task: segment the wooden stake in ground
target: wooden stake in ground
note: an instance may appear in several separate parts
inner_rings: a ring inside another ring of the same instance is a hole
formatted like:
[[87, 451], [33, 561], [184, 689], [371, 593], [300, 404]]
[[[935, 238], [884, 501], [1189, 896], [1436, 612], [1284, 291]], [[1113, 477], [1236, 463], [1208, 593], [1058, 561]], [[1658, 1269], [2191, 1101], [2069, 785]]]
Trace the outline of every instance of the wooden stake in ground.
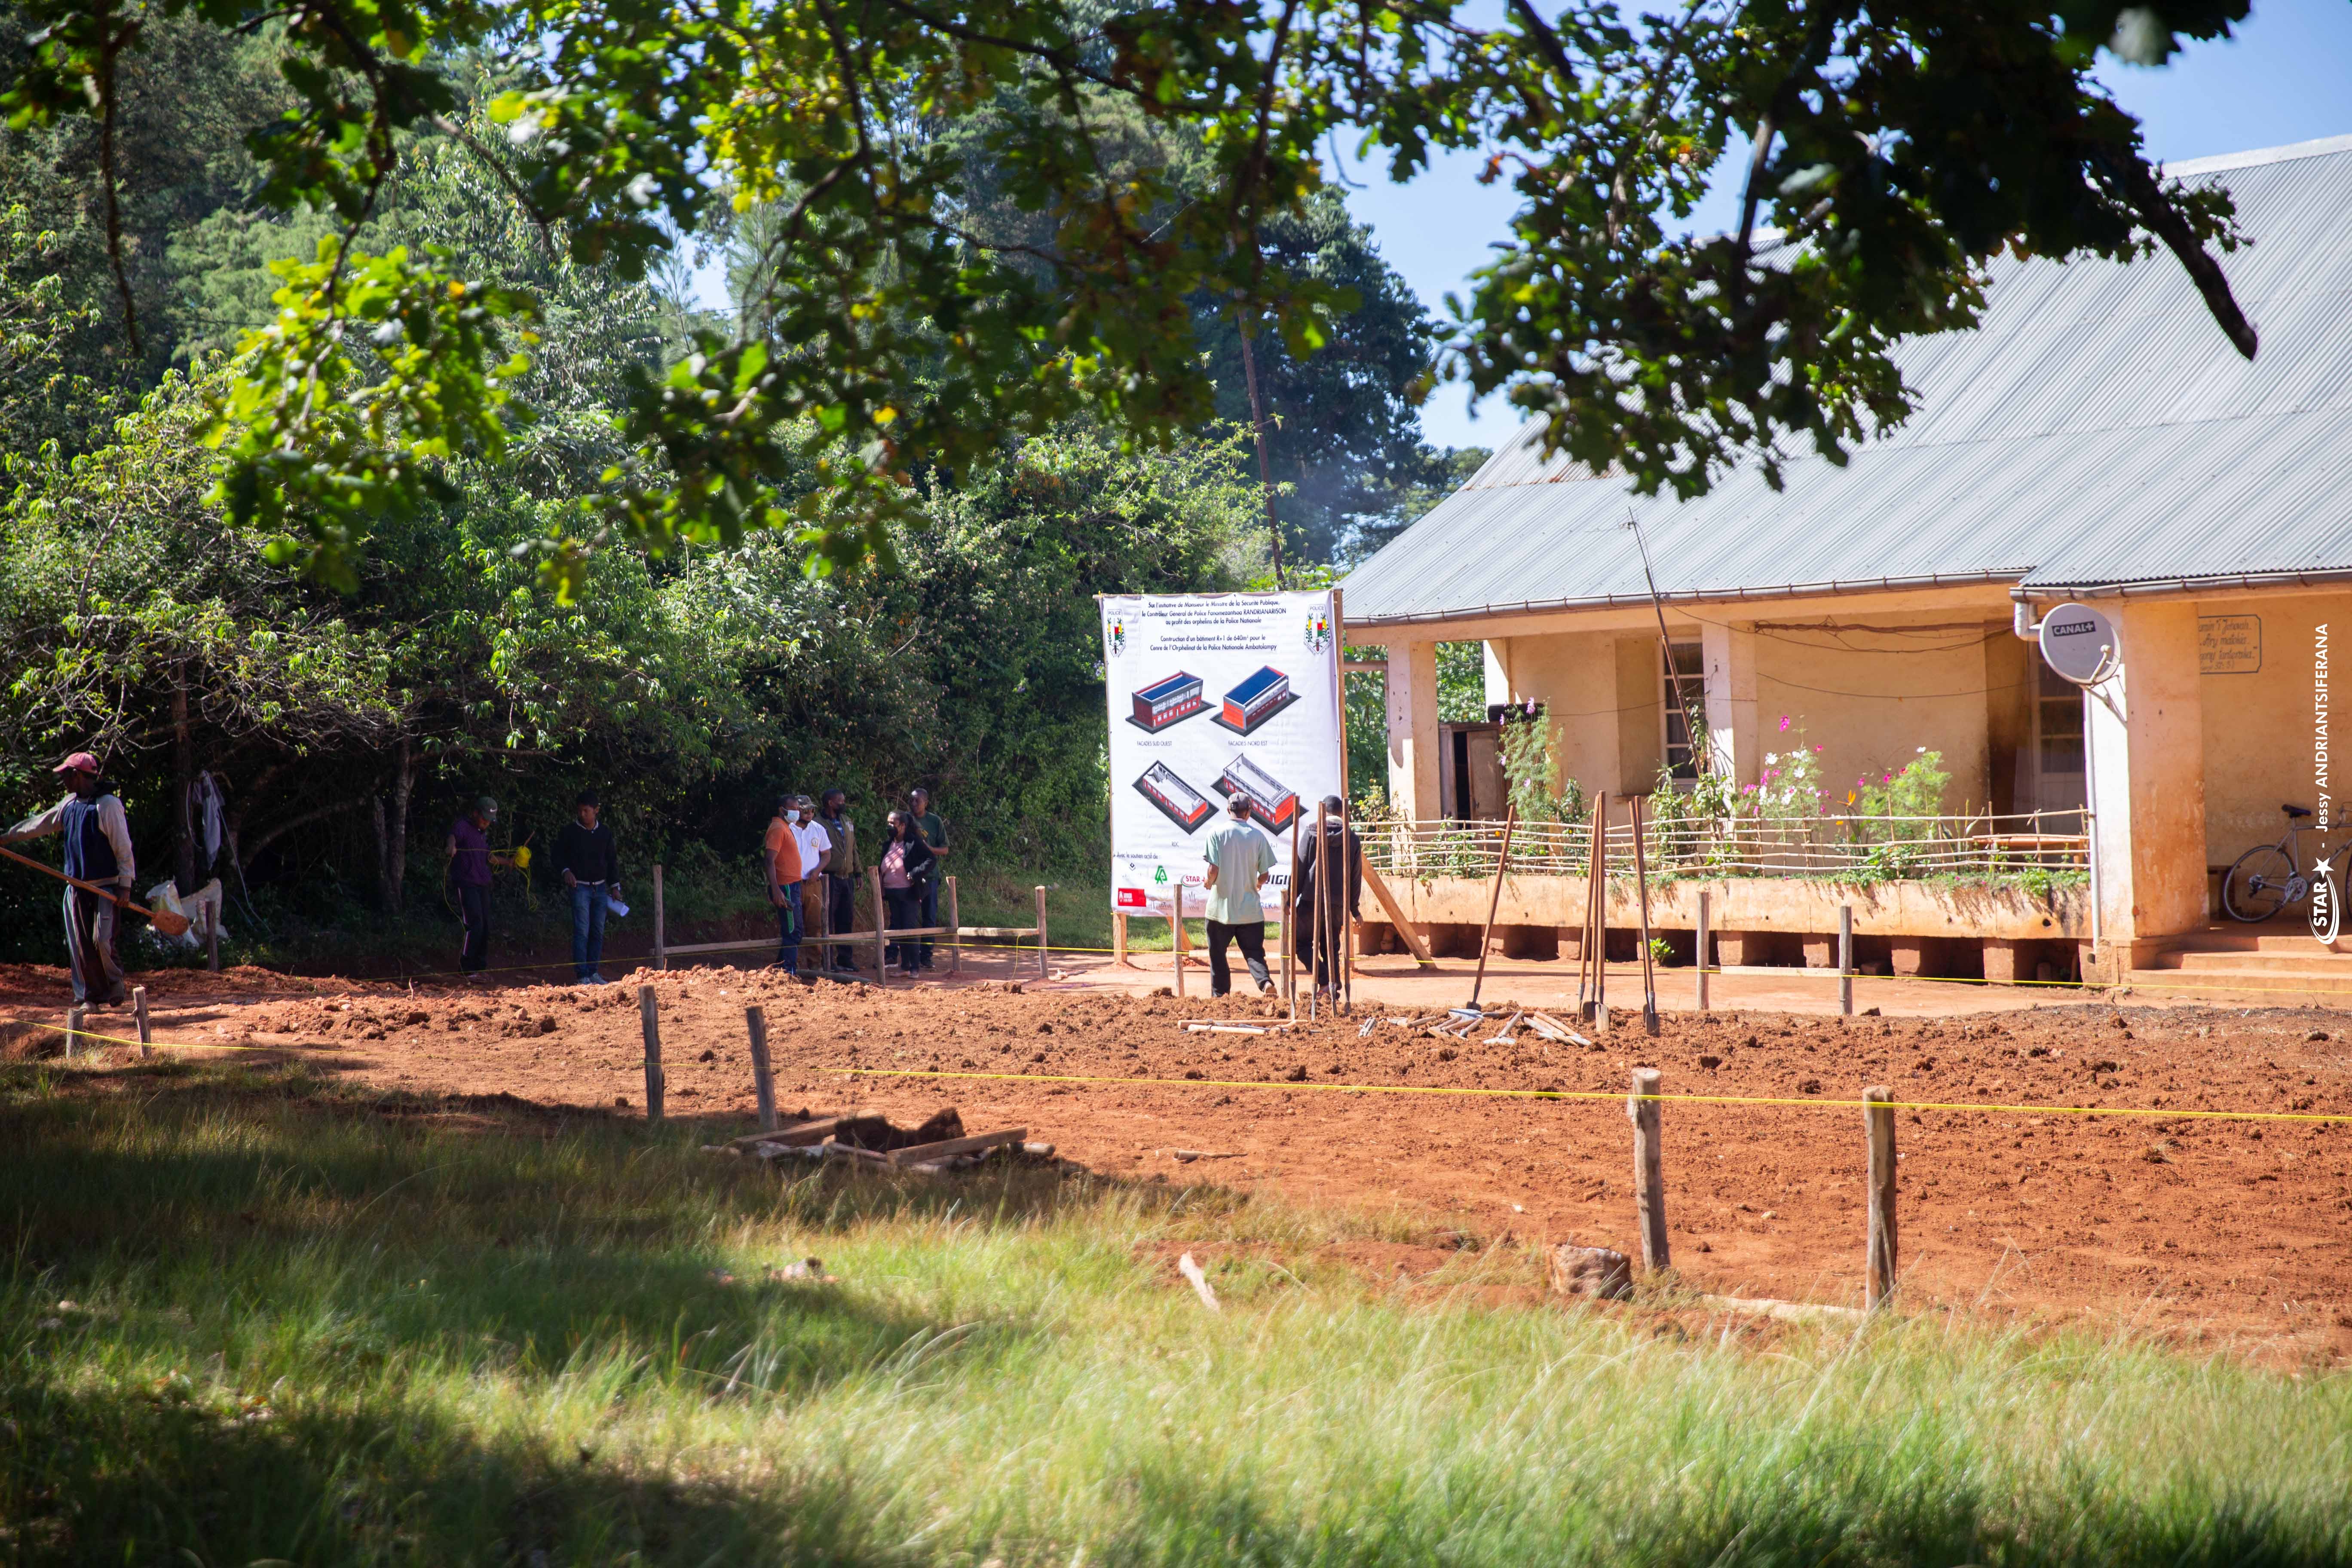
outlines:
[[1115, 967], [1131, 968], [1128, 954], [1128, 915], [1123, 911], [1113, 911], [1113, 955]]
[[1640, 921], [1641, 964], [1643, 993], [1643, 1026], [1645, 1033], [1654, 1037], [1659, 1033], [1660, 1025], [1655, 998], [1654, 966], [1647, 893], [1644, 836], [1644, 816], [1643, 796], [1629, 796], [1629, 815], [1633, 832]]
[[1605, 1033], [1609, 1026], [1605, 983], [1607, 957], [1606, 868], [1607, 792], [1599, 792], [1594, 798], [1591, 847], [1591, 867], [1588, 880], [1590, 943], [1593, 953], [1593, 984], [1589, 1018], [1599, 1033]]
[[1897, 1271], [1896, 1164], [1895, 1114], [1889, 1088], [1875, 1085], [1864, 1090], [1868, 1151], [1868, 1217], [1865, 1295], [1866, 1306], [1875, 1309], [1886, 1303], [1895, 1287]]
[[1853, 1012], [1853, 908], [1849, 903], [1840, 905], [1838, 950], [1840, 1012], [1850, 1016]]
[[1049, 973], [1047, 922], [1047, 887], [1038, 884], [1034, 889], [1035, 912], [1041, 979]]
[[1466, 1005], [1472, 1009], [1477, 1006], [1496, 915], [1516, 823], [1516, 800], [1508, 802], [1495, 877], [1490, 892], [1489, 908], [1483, 930], [1473, 991]]
[[1696, 893], [1696, 1008], [1701, 1012], [1709, 1011], [1709, 970], [1711, 948], [1710, 936], [1711, 894], [1703, 889]]
[[752, 1005], [745, 1009], [759, 1122], [762, 1131], [773, 1131], [777, 1125], [777, 1113], [763, 1007]]
[[1644, 1270], [1662, 1270], [1671, 1266], [1664, 1193], [1661, 1142], [1662, 1108], [1659, 1099], [1663, 1074], [1656, 1068], [1634, 1068], [1632, 1075], [1633, 1090], [1626, 1108], [1634, 1129], [1634, 1173], [1637, 1217]]
[[1297, 1018], [1297, 997], [1296, 970], [1300, 858], [1298, 849], [1298, 819], [1295, 813], [1291, 825], [1289, 880], [1286, 889], [1283, 916], [1283, 987], [1290, 1019], [1294, 1021]]
[[86, 1014], [83, 1006], [77, 1005], [68, 1008], [63, 1054], [64, 1059], [70, 1060], [74, 1058], [78, 1042], [83, 1029]]
[[1327, 935], [1328, 890], [1330, 882], [1327, 826], [1328, 809], [1318, 802], [1314, 844], [1316, 849], [1314, 899], [1314, 909], [1309, 927], [1310, 956], [1306, 977], [1309, 985], [1308, 1019], [1318, 1018], [1323, 984], [1318, 973], [1318, 964], [1326, 976], [1331, 970]]
[[887, 986], [887, 951], [886, 906], [882, 889], [880, 869], [876, 867], [867, 869], [867, 882], [874, 912], [874, 962], [877, 985]]
[[132, 987], [131, 994], [137, 1034], [142, 1058], [152, 1058], [152, 1032], [146, 987], [142, 986]]
[[216, 973], [220, 971], [219, 942], [219, 904], [215, 902], [207, 907], [205, 940], [208, 971]]
[[667, 971], [667, 962], [664, 888], [664, 868], [661, 863], [652, 865], [653, 906], [652, 914], [653, 936], [653, 967], [658, 971]]
[[1184, 931], [1185, 910], [1184, 886], [1181, 873], [1172, 884], [1173, 913], [1171, 917], [1171, 954], [1173, 961], [1173, 993], [1180, 997], [1185, 995], [1184, 958]]
[[647, 1121], [658, 1125], [664, 1118], [666, 1081], [661, 1064], [661, 1048], [656, 992], [652, 985], [640, 986], [640, 1003]]
[[[950, 875], [945, 879], [948, 905], [948, 920], [950, 952], [950, 974], [961, 974], [961, 928], [957, 877]], [[1124, 960], [1125, 921], [1121, 915], [1118, 924], [1122, 963]]]

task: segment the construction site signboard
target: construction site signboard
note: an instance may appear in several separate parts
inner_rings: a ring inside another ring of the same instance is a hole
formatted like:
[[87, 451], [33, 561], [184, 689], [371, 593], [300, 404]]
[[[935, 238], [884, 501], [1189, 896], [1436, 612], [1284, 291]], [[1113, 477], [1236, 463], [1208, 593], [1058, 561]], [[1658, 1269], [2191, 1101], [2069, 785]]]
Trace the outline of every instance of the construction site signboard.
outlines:
[[1203, 907], [1204, 847], [1236, 793], [1247, 799], [1250, 824], [1274, 843], [1277, 870], [1261, 896], [1271, 913], [1287, 882], [1292, 827], [1311, 823], [1318, 800], [1343, 793], [1343, 721], [1337, 595], [1325, 590], [1301, 593], [1107, 596], [1101, 599], [1109, 709], [1113, 909], [1128, 914], [1172, 915], [1177, 887], [1186, 888], [1185, 910], [1196, 915]]

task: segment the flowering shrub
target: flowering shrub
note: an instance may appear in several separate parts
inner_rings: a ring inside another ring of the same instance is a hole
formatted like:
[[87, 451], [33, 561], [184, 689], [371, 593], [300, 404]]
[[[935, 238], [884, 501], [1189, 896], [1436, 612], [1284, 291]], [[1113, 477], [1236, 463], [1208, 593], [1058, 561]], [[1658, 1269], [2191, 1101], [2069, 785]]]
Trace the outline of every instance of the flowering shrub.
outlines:
[[[1766, 821], [1782, 823], [1814, 820], [1822, 816], [1823, 793], [1821, 779], [1821, 749], [1806, 746], [1804, 731], [1800, 728], [1793, 746], [1764, 755], [1758, 783], [1748, 787], [1748, 794], [1753, 814]], [[1779, 722], [1781, 733], [1789, 732], [1792, 721], [1785, 714]]]
[[1940, 754], [1923, 746], [1901, 771], [1885, 770], [1875, 782], [1864, 774], [1848, 798], [1860, 840], [1873, 846], [1865, 860], [1867, 873], [1894, 879], [1920, 874], [1924, 858], [1918, 846], [1935, 837], [1939, 824], [1933, 820], [1940, 816], [1949, 774], [1942, 769]]

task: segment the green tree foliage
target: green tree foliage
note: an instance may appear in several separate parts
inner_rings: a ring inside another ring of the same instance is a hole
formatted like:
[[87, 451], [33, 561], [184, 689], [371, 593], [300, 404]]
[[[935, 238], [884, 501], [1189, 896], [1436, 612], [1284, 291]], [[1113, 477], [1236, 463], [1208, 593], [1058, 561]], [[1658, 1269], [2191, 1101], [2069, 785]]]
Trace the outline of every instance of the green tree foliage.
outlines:
[[[580, 0], [305, 0], [277, 36], [283, 107], [238, 116], [268, 202], [334, 214], [344, 240], [234, 375], [226, 489], [240, 520], [281, 517], [310, 571], [343, 574], [364, 510], [416, 510], [465, 445], [495, 447], [519, 415], [498, 384], [516, 334], [421, 302], [464, 273], [440, 258], [379, 264], [357, 244], [415, 138], [456, 133], [463, 94], [446, 62], [467, 48], [495, 53], [504, 79], [490, 110], [520, 153], [516, 186], [574, 260], [635, 278], [734, 208], [773, 207], [753, 268], [755, 331], [701, 331], [663, 374], [635, 376], [623, 413], [631, 458], [579, 506], [548, 566], [568, 584], [597, 539], [736, 541], [751, 529], [796, 526], [822, 565], [877, 552], [937, 471], [960, 481], [1081, 414], [1163, 449], [1213, 414], [1219, 386], [1202, 343], [1202, 302], [1234, 301], [1301, 355], [1321, 347], [1345, 285], [1265, 242], [1282, 222], [1313, 224], [1326, 138], [1348, 130], [1410, 177], [1435, 147], [1482, 150], [1521, 206], [1456, 323], [1450, 369], [1546, 420], [1550, 443], [1644, 489], [1696, 493], [1751, 452], [1775, 478], [1783, 442], [1806, 440], [1832, 458], [1913, 406], [1893, 353], [1899, 339], [1973, 326], [1991, 257], [2174, 254], [2242, 353], [2256, 343], [2210, 249], [2236, 243], [2227, 195], [2167, 182], [2143, 154], [2138, 127], [2087, 74], [2100, 47], [2159, 62], [2179, 38], [2226, 36], [2247, 2], [1710, 0], [1654, 16], [1589, 0], [1550, 13], [1516, 0], [1494, 26], [1465, 4], [1162, 5], [1124, 0], [907, 0], [848, 8], [825, 0], [617, 9]], [[108, 256], [122, 283], [126, 338], [138, 319], [117, 141], [168, 28], [128, 26], [110, 0], [23, 0], [22, 53], [0, 101], [16, 127], [98, 135]], [[232, 0], [185, 0], [163, 10], [218, 48], [267, 17]], [[1677, 232], [1717, 178], [1736, 180], [1741, 221], [1722, 237]], [[1142, 119], [1198, 151], [1185, 170], [1126, 153]], [[983, 195], [1034, 218], [1024, 237], [976, 226]], [[367, 417], [324, 416], [320, 386], [367, 405]]]

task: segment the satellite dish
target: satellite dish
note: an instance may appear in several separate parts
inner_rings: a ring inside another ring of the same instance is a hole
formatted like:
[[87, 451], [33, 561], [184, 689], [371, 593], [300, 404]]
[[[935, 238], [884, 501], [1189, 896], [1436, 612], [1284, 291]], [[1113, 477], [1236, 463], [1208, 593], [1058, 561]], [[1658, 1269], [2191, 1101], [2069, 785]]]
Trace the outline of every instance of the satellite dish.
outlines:
[[2112, 675], [2120, 660], [2120, 640], [2112, 620], [2100, 610], [2070, 602], [2046, 612], [2038, 629], [2039, 650], [2052, 669], [2066, 679], [2080, 686], [2095, 686]]

